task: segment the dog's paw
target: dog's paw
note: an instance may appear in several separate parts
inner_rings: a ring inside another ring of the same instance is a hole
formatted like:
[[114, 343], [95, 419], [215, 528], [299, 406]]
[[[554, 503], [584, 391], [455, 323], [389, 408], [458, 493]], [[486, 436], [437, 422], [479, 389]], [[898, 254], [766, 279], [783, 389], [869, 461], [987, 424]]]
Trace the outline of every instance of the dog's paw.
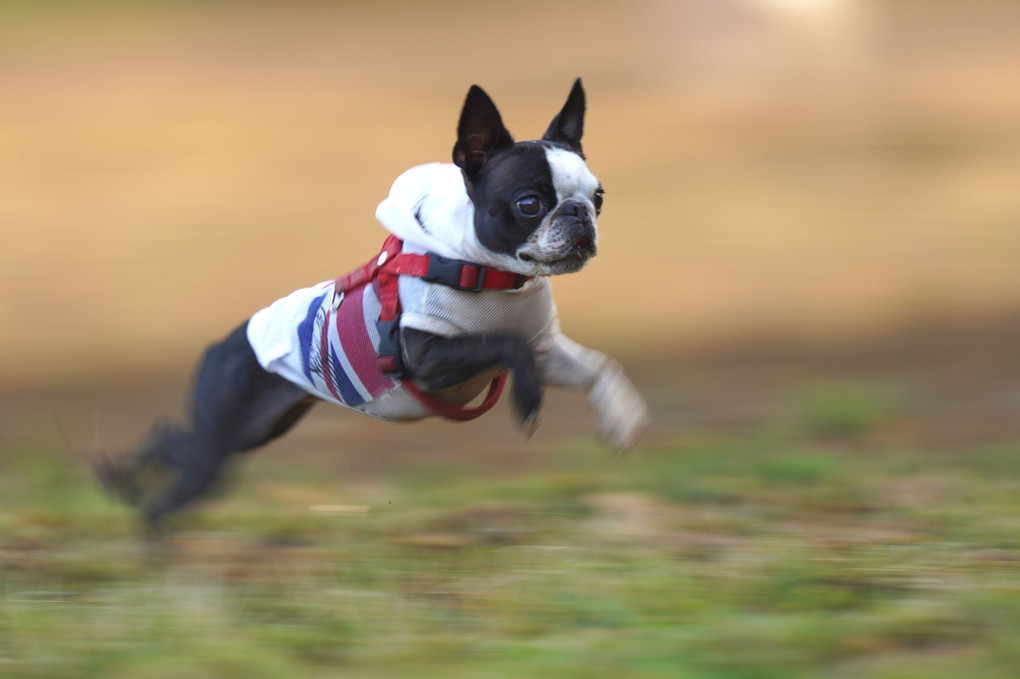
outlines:
[[650, 419], [648, 407], [644, 399], [618, 366], [614, 364], [600, 376], [589, 392], [589, 404], [594, 414], [597, 437], [619, 452], [624, 453], [632, 449], [648, 426]]
[[541, 396], [531, 405], [521, 407], [520, 402], [515, 403], [516, 418], [518, 426], [526, 438], [530, 438], [538, 428], [541, 405]]
[[89, 460], [94, 475], [106, 492], [129, 505], [136, 506], [141, 502], [143, 491], [137, 477], [137, 470], [134, 465], [127, 461], [115, 459], [101, 454], [93, 457]]
[[524, 418], [520, 418], [518, 423], [520, 428], [526, 439], [530, 439], [538, 428], [539, 422], [538, 412], [537, 411]]
[[531, 437], [538, 425], [538, 418], [542, 403], [542, 389], [536, 380], [521, 379], [516, 373], [514, 379], [513, 393], [514, 407], [519, 427], [527, 438]]

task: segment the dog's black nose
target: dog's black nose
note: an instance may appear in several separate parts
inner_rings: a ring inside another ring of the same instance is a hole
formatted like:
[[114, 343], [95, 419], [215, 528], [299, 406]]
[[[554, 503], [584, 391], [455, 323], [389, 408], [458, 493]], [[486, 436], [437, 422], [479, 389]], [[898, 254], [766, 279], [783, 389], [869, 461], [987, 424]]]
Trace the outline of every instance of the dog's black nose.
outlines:
[[568, 216], [578, 218], [582, 218], [584, 214], [584, 210], [585, 206], [580, 202], [571, 200], [563, 203], [560, 209], [560, 214], [563, 216]]

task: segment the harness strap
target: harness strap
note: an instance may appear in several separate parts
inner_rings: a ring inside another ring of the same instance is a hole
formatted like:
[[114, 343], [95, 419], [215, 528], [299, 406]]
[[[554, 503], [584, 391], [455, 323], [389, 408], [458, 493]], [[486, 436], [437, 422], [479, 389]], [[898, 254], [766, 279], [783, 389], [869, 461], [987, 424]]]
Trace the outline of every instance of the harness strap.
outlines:
[[334, 282], [334, 291], [338, 295], [373, 281], [377, 276], [381, 267], [388, 261], [400, 253], [401, 241], [392, 235], [387, 238], [379, 255], [362, 266], [347, 274], [338, 278]]
[[475, 408], [464, 408], [439, 398], [427, 392], [421, 392], [410, 379], [404, 383], [405, 389], [434, 414], [456, 421], [467, 421], [472, 420], [489, 411], [499, 399], [507, 378], [507, 370], [502, 370], [490, 383], [488, 392], [483, 402]]
[[400, 305], [399, 294], [399, 275], [412, 276], [465, 291], [520, 289], [532, 277], [513, 273], [465, 261], [442, 257], [433, 253], [419, 254], [401, 252], [403, 242], [390, 234], [377, 258], [334, 281], [334, 298], [342, 302], [344, 293], [376, 280], [379, 284], [380, 315], [377, 324], [380, 336], [377, 364], [384, 373], [401, 379], [406, 390], [432, 413], [456, 421], [472, 420], [490, 410], [500, 397], [507, 378], [506, 370], [501, 371], [493, 380], [484, 401], [476, 408], [463, 408], [418, 389], [406, 375], [401, 356], [399, 328]]
[[479, 292], [484, 289], [500, 290], [509, 289], [518, 289], [532, 277], [483, 266], [467, 261], [446, 258], [432, 253], [424, 254], [400, 253], [385, 268], [398, 274], [419, 277], [428, 282], [435, 282], [464, 291]]

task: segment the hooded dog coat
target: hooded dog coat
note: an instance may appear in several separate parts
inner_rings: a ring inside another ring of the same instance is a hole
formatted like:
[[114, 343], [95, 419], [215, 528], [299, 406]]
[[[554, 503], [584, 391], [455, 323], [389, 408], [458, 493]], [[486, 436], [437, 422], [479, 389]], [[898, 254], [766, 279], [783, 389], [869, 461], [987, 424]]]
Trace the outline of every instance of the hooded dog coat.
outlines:
[[[376, 280], [347, 291], [339, 301], [335, 298], [333, 280], [296, 291], [254, 314], [248, 323], [247, 338], [261, 366], [321, 398], [385, 420], [412, 420], [432, 413], [405, 388], [403, 381], [386, 376], [376, 363], [381, 338], [376, 325], [381, 309], [379, 284]], [[513, 332], [534, 343], [557, 325], [549, 279], [537, 276], [516, 289], [465, 291], [412, 276], [399, 276], [400, 330], [411, 328], [447, 337], [486, 332]], [[473, 207], [466, 193], [460, 169], [452, 164], [433, 163], [410, 169], [395, 181], [387, 198], [377, 207], [376, 216], [386, 229], [403, 241], [402, 253], [433, 254], [495, 267], [499, 263], [475, 239]]]

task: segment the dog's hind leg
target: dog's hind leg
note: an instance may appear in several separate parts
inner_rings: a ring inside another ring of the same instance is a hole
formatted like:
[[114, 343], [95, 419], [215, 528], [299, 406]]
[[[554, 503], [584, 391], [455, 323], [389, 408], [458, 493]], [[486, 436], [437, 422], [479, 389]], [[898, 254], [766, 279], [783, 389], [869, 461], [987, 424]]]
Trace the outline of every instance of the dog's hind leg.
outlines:
[[[191, 405], [185, 422], [177, 425], [160, 424], [154, 427], [149, 439], [132, 459], [118, 462], [98, 461], [95, 466], [101, 481], [110, 489], [139, 508], [152, 524], [204, 494], [221, 474], [224, 465], [233, 454], [252, 450], [285, 433], [314, 405], [316, 399], [295, 385], [261, 368], [247, 340], [245, 324], [207, 351], [199, 367], [194, 384]], [[142, 477], [152, 468], [165, 468], [171, 472], [171, 479], [152, 493], [142, 491]]]

